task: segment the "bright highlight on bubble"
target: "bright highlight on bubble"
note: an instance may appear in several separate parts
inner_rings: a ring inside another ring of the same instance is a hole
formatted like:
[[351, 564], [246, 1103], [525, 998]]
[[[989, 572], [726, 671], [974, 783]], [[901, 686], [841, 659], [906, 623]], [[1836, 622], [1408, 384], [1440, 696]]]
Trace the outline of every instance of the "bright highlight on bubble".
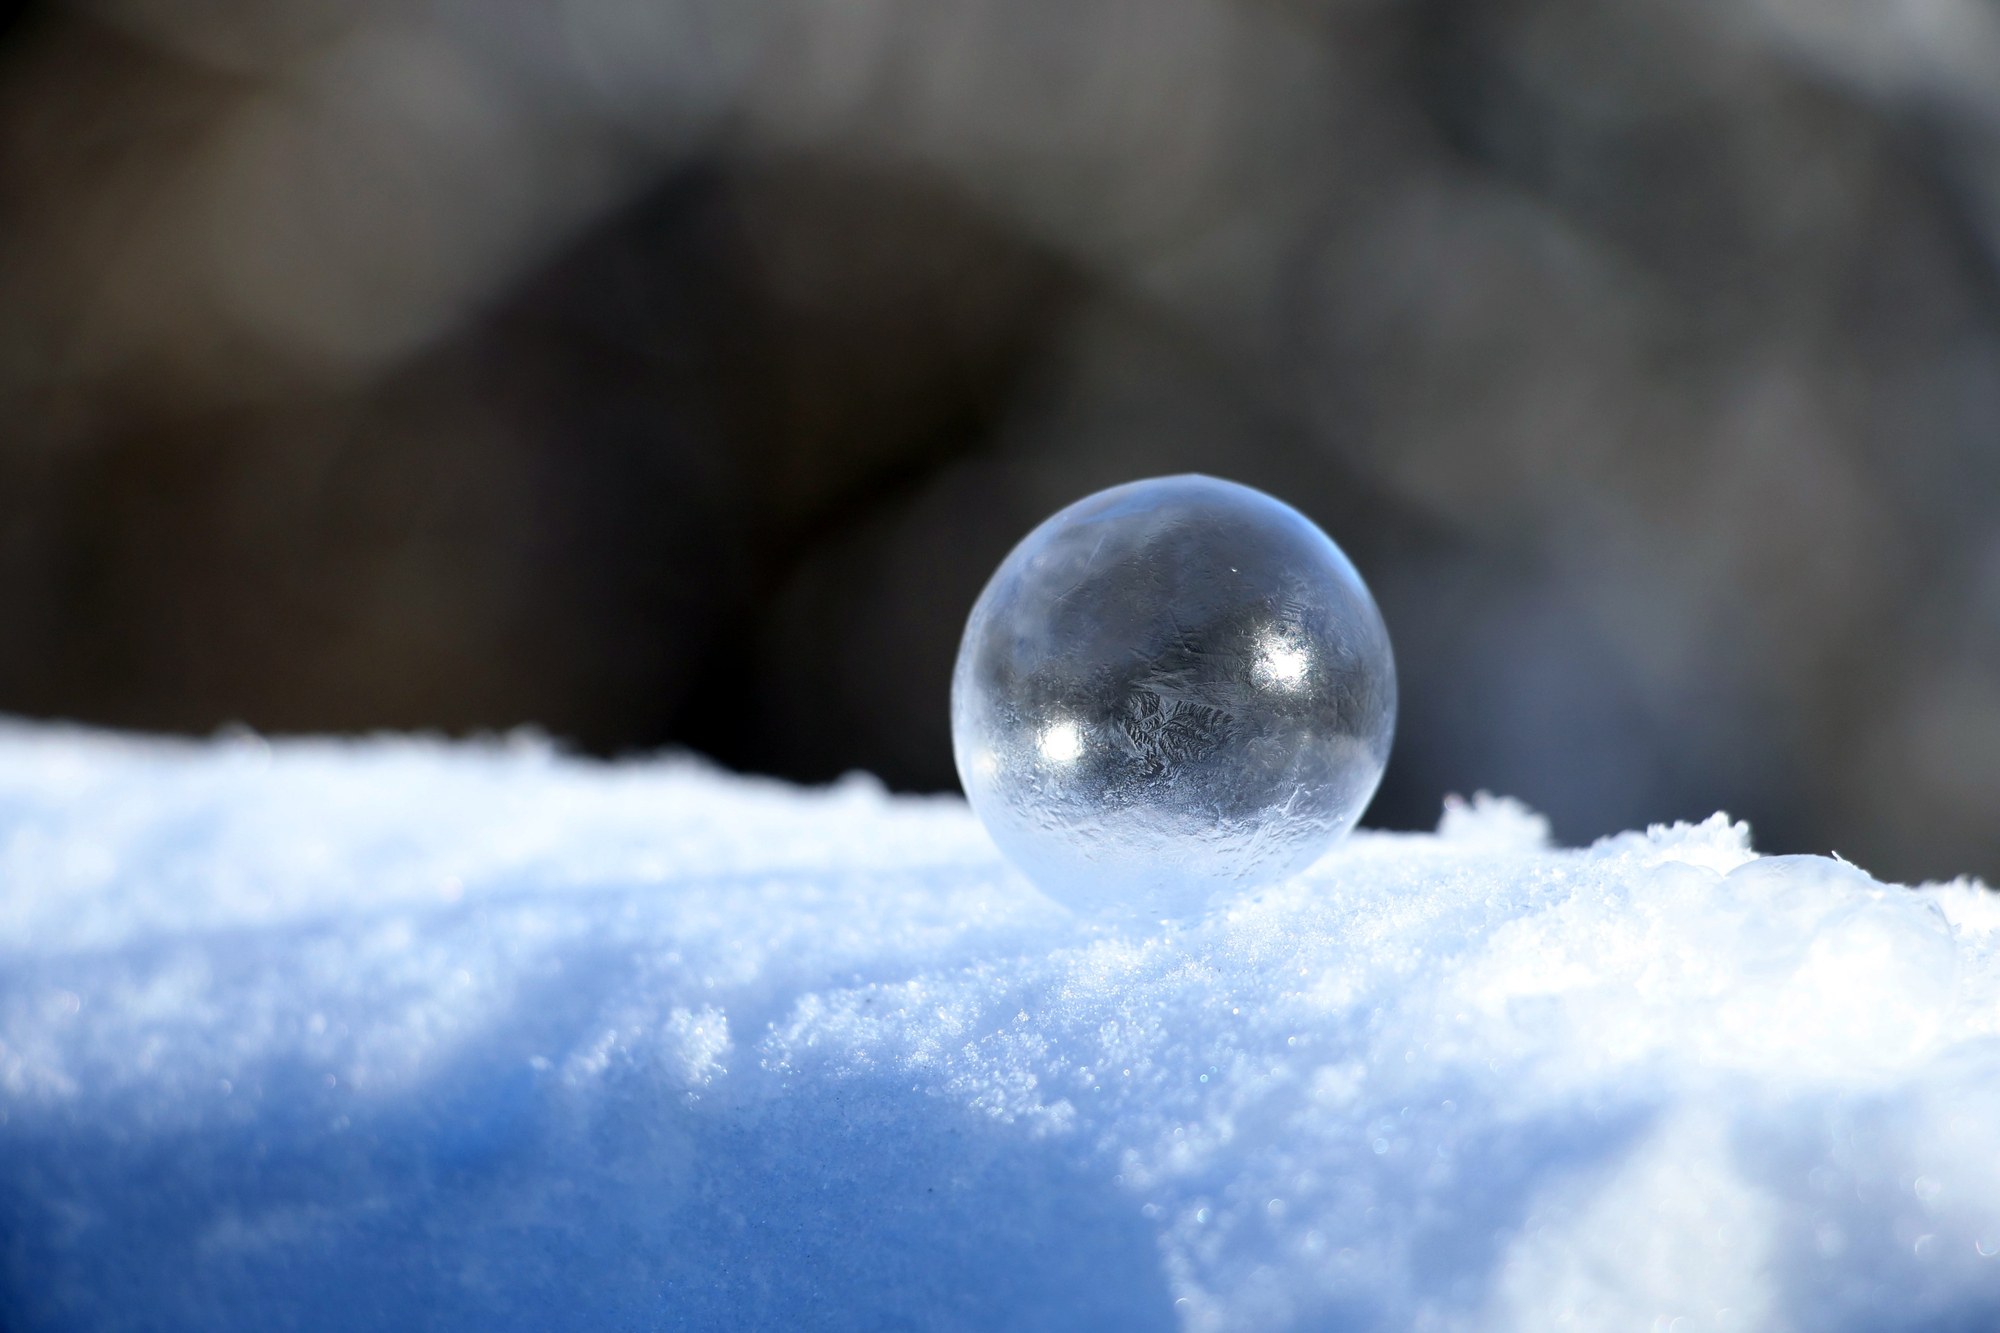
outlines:
[[1303, 515], [1260, 491], [1200, 475], [1138, 481], [1087, 497], [1039, 525], [1000, 565], [968, 619], [954, 677], [952, 707], [955, 754], [968, 798], [1001, 848], [1049, 895], [1079, 910], [1186, 917], [1228, 894], [1275, 883], [1306, 867], [1352, 827], [1380, 780], [1393, 733], [1397, 690], [1388, 636], [1366, 587], [1338, 547]]
[[1303, 648], [1291, 646], [1273, 646], [1258, 658], [1253, 674], [1259, 683], [1269, 688], [1296, 689], [1304, 685], [1309, 661], [1307, 653]]
[[1039, 745], [1042, 755], [1051, 762], [1066, 763], [1075, 759], [1082, 753], [1083, 746], [1081, 734], [1074, 723], [1063, 722], [1052, 725], [1043, 731]]

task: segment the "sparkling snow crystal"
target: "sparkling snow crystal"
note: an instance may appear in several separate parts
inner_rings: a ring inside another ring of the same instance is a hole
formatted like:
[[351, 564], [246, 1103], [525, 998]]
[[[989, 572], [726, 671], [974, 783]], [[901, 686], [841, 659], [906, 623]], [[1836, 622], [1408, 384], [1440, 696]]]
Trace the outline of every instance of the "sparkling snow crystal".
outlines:
[[865, 779], [807, 792], [675, 760], [607, 766], [564, 759], [537, 743], [158, 743], [14, 726], [0, 748], [0, 1328], [40, 1329], [1427, 1330], [1986, 1329], [2000, 1324], [2000, 905], [1977, 884], [1892, 888], [1833, 858], [1757, 858], [1743, 826], [1717, 818], [1556, 851], [1539, 819], [1508, 801], [1452, 805], [1436, 836], [1359, 834], [1301, 877], [1197, 923], [1148, 930], [1080, 922], [1006, 867], [960, 801], [888, 797]]

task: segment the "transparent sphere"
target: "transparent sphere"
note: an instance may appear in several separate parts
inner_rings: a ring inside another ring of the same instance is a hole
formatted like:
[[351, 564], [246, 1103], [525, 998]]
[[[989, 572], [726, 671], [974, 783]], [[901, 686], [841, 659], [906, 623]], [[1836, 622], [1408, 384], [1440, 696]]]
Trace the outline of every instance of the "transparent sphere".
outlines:
[[970, 612], [951, 687], [956, 765], [969, 800], [1000, 848], [1048, 895], [1080, 911], [1169, 918], [1197, 914], [1214, 899], [1282, 880], [1312, 863], [1351, 828], [1379, 783], [1392, 742], [1397, 684], [1388, 635], [1368, 589], [1339, 548], [1303, 514], [1259, 491], [1197, 474], [1139, 481], [1103, 491], [1067, 507], [1037, 527], [1002, 562]]

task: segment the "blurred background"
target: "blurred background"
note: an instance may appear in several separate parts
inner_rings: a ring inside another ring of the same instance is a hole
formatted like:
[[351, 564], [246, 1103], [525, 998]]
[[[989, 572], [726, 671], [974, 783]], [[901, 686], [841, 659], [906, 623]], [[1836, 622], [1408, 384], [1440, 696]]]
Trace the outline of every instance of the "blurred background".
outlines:
[[738, 768], [813, 781], [865, 767], [902, 790], [950, 790], [947, 678], [963, 616], [994, 563], [1036, 520], [1091, 490], [1140, 476], [1198, 469], [1268, 489], [1319, 520], [1371, 580], [1396, 643], [1404, 690], [1398, 748], [1369, 824], [1429, 828], [1447, 791], [1503, 790], [1547, 811], [1564, 841], [1728, 808], [1771, 850], [1836, 850], [1889, 878], [2000, 872], [2000, 10], [1984, 0], [1014, 0], [16, 0], [0, 18], [0, 712], [201, 734], [236, 721], [270, 732], [539, 727], [598, 754], [685, 744]]

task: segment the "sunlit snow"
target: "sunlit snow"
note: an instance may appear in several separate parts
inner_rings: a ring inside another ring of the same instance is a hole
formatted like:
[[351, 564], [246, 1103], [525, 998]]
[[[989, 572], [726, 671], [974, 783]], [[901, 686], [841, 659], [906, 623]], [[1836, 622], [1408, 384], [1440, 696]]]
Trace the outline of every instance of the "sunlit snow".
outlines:
[[0, 1318], [5, 1329], [1373, 1330], [1976, 1329], [2000, 1324], [2000, 903], [1977, 884], [1891, 888], [1832, 858], [1757, 858], [1744, 827], [1719, 817], [1556, 851], [1537, 817], [1509, 801], [1452, 805], [1435, 835], [1358, 834], [1299, 879], [1195, 924], [1146, 930], [1081, 922], [1009, 870], [959, 800], [892, 798], [863, 778], [808, 792], [683, 760], [604, 765], [563, 758], [538, 741], [171, 744], [17, 725], [0, 733]]

